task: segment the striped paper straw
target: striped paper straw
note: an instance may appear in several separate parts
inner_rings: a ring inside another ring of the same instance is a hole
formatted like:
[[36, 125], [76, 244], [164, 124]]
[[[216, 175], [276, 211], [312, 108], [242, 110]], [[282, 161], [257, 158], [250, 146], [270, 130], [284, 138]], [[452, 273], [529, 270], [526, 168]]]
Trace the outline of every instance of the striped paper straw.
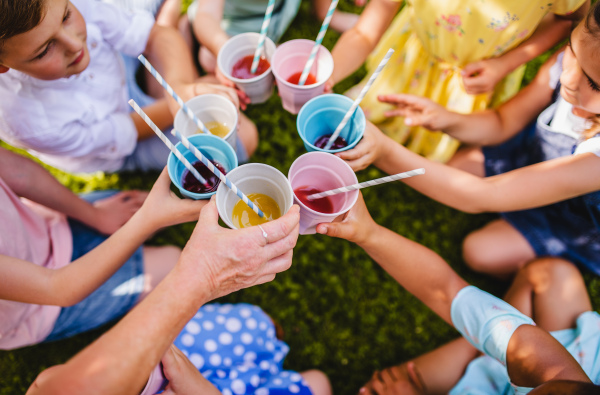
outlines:
[[298, 83], [300, 86], [304, 85], [311, 69], [317, 54], [319, 48], [324, 37], [339, 1], [340, 0], [333, 0], [330, 6], [317, 37], [315, 41], [315, 44], [312, 49], [310, 55], [304, 68]]
[[332, 135], [324, 148], [325, 150], [329, 150], [339, 135], [340, 133], [352, 116], [362, 100], [382, 70], [386, 65], [390, 58], [394, 52], [394, 50], [390, 48], [383, 59], [380, 63], [377, 68], [361, 91], [359, 95], [350, 108]]
[[269, 0], [265, 15], [261, 29], [259, 40], [254, 56], [253, 61], [251, 68], [251, 73], [254, 74], [256, 73], [260, 58], [261, 52], [263, 48], [268, 29], [271, 19], [275, 3], [275, 0]]
[[202, 184], [206, 186], [208, 183], [183, 155], [175, 147], [171, 142], [158, 127], [154, 124], [143, 110], [139, 106], [133, 99], [128, 102], [136, 112], [151, 128], [158, 136], [167, 146], [171, 151], [198, 180]]
[[171, 86], [167, 83], [159, 73], [143, 55], [139, 55], [138, 58], [140, 61], [146, 68], [163, 87], [173, 98], [180, 106], [189, 118], [192, 119], [201, 132], [208, 134], [211, 134], [204, 124], [196, 117], [192, 111], [174, 91]]
[[368, 187], [390, 182], [412, 177], [417, 175], [421, 175], [425, 173], [425, 168], [420, 168], [414, 170], [393, 175], [348, 186], [343, 187], [336, 189], [314, 194], [307, 196], [307, 199], [312, 200], [318, 199], [337, 194], [349, 192], [355, 190], [362, 189]]
[[[187, 148], [213, 173], [243, 201], [258, 215], [262, 218], [265, 217], [264, 213], [223, 174], [195, 147], [190, 144], [189, 140], [176, 131], [175, 132], [176, 136], [180, 138], [183, 145]], [[134, 109], [144, 120], [148, 125], [169, 148], [176, 156], [199, 180], [204, 180], [200, 175], [193, 167], [173, 145], [164, 134], [152, 121], [138, 105], [133, 99], [128, 102]], [[206, 181], [201, 182], [206, 185]]]

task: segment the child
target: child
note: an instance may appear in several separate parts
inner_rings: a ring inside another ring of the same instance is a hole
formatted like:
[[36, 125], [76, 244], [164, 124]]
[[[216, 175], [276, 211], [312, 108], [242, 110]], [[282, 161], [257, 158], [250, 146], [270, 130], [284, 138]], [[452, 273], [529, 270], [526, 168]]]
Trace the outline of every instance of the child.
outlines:
[[[0, 94], [3, 99], [0, 103], [0, 137], [12, 144], [25, 148], [48, 164], [69, 172], [82, 172], [134, 170], [158, 170], [164, 167], [169, 151], [140, 117], [132, 113], [127, 102], [129, 98], [135, 99], [162, 130], [172, 125], [173, 115], [178, 107], [172, 99], [155, 100], [144, 94], [135, 82], [134, 75], [139, 63], [135, 57], [144, 52], [184, 101], [199, 94], [211, 92], [222, 94], [234, 101], [238, 99], [234, 91], [226, 87], [209, 85], [196, 81], [194, 67], [183, 40], [176, 30], [155, 25], [151, 14], [143, 12], [126, 12], [112, 5], [92, 0], [36, 0], [27, 2], [3, 2], [0, 12]], [[249, 152], [239, 149], [243, 161], [256, 144], [256, 130], [242, 125], [240, 136]]]
[[[93, 205], [79, 198], [59, 183], [43, 168], [29, 159], [0, 148], [0, 197], [2, 209], [0, 215], [0, 349], [12, 349], [51, 340], [61, 339], [92, 329], [123, 315], [154, 287], [169, 272], [181, 254], [177, 247], [140, 247], [145, 240], [162, 227], [196, 219], [203, 202], [177, 199], [170, 194], [168, 173], [164, 171], [149, 195], [136, 191], [122, 193], [107, 199], [95, 201]], [[103, 235], [115, 232], [109, 237]]]
[[[401, 118], [388, 119], [384, 112], [390, 108], [376, 100], [379, 94], [410, 93], [426, 97], [461, 114], [486, 109], [492, 102], [501, 103], [518, 91], [524, 70], [524, 64], [549, 49], [568, 35], [573, 20], [580, 20], [589, 6], [589, 0], [532, 1], [504, 0], [456, 2], [444, 0], [430, 1], [410, 0], [395, 18], [402, 2], [389, 0], [371, 0], [362, 13], [358, 23], [341, 37], [332, 51], [335, 65], [331, 84], [338, 83], [360, 67], [365, 60], [368, 72], [373, 72], [390, 47], [397, 50], [361, 104], [369, 120], [381, 125], [382, 130], [395, 140], [408, 146], [411, 150], [436, 161], [445, 162], [453, 155], [458, 145], [457, 141], [441, 133], [434, 133], [412, 125], [405, 125]], [[348, 93], [352, 96], [356, 96], [370, 75]]]
[[[584, 133], [600, 111], [600, 71], [597, 67], [595, 57], [600, 29], [600, 8], [596, 3], [585, 20], [577, 26], [563, 55], [552, 57], [540, 70], [535, 80], [512, 99], [497, 109], [469, 115], [453, 113], [427, 99], [405, 95], [382, 96], [381, 101], [398, 104], [393, 113], [405, 116], [407, 124], [442, 130], [467, 144], [486, 145], [483, 149], [471, 148], [451, 163], [459, 169], [433, 163], [408, 152], [400, 146], [391, 142], [370, 126], [365, 139], [353, 151], [337, 154], [357, 170], [372, 162], [381, 169], [391, 174], [412, 168], [425, 167], [428, 174], [405, 181], [408, 185], [443, 203], [467, 212], [502, 212], [502, 218], [469, 235], [464, 244], [464, 257], [468, 265], [478, 271], [505, 277], [512, 275], [528, 261], [541, 256], [561, 257], [599, 274], [598, 252], [600, 248], [600, 207], [597, 202], [600, 197], [600, 138], [583, 139], [597, 132], [595, 127]], [[554, 102], [553, 93], [560, 77], [560, 97]]]
[[[472, 393], [499, 394], [526, 393], [545, 383], [557, 380], [572, 380], [577, 390], [569, 393], [597, 393], [598, 389], [589, 382], [600, 383], [600, 331], [600, 315], [592, 311], [581, 276], [570, 265], [555, 259], [542, 260], [527, 267], [509, 291], [508, 297], [522, 312], [503, 301], [466, 283], [434, 252], [391, 231], [376, 224], [371, 217], [361, 197], [342, 222], [318, 225], [316, 232], [353, 241], [360, 246], [397, 281], [447, 322], [453, 325], [467, 341], [458, 340], [415, 360], [409, 373], [390, 368], [376, 375], [361, 393], [447, 393], [457, 382], [469, 362], [478, 355], [478, 350], [487, 355], [472, 362], [464, 378], [450, 394], [457, 394], [468, 388]], [[486, 387], [475, 387], [476, 380], [489, 381], [490, 377], [497, 379]], [[556, 340], [545, 331], [570, 328], [576, 323], [578, 328], [552, 333]], [[547, 280], [550, 273], [561, 280], [553, 281]], [[539, 326], [529, 317], [525, 313], [534, 316]], [[503, 384], [491, 391], [498, 382]], [[492, 376], [484, 375], [489, 370]]]

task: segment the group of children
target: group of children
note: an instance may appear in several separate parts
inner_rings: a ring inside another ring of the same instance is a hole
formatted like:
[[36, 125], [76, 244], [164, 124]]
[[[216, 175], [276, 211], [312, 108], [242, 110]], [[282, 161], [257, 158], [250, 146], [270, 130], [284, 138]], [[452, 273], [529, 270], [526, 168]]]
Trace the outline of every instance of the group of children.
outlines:
[[[514, 280], [504, 302], [466, 284], [433, 253], [373, 223], [361, 199], [341, 223], [319, 225], [318, 232], [354, 241], [366, 250], [390, 274], [466, 337], [407, 363], [378, 373], [361, 391], [375, 393], [522, 393], [552, 380], [600, 383], [598, 356], [600, 317], [593, 310], [580, 274], [573, 265], [599, 274], [600, 232], [600, 140], [597, 136], [600, 110], [600, 74], [595, 55], [600, 42], [600, 7], [583, 0], [548, 2], [484, 1], [407, 1], [371, 0], [358, 19], [338, 13], [339, 29], [346, 30], [332, 51], [335, 67], [329, 87], [347, 77], [367, 59], [367, 69], [373, 69], [390, 46], [398, 50], [361, 104], [369, 120], [363, 139], [354, 149], [338, 153], [356, 172], [372, 164], [389, 174], [423, 166], [427, 175], [406, 180], [406, 184], [437, 201], [466, 212], [499, 212], [502, 217], [467, 236], [463, 246], [464, 261], [476, 271]], [[215, 69], [214, 57], [229, 35], [259, 30], [267, 1], [195, 1], [181, 20], [179, 1], [34, 0], [1, 4], [0, 16], [0, 138], [65, 171], [77, 173], [161, 170], [170, 151], [127, 105], [128, 98], [134, 99], [163, 131], [171, 127], [177, 104], [140, 71], [136, 56], [143, 52], [184, 100], [206, 93], [222, 94], [244, 110], [249, 101]], [[162, 227], [195, 220], [206, 202], [177, 199], [170, 195], [168, 175], [163, 171], [151, 193], [135, 192], [77, 197], [28, 159], [3, 149], [0, 153], [1, 238], [0, 243], [0, 348], [11, 349], [72, 336], [123, 316], [165, 277], [181, 256], [178, 247], [140, 247], [151, 234]], [[262, 312], [246, 307], [207, 306], [199, 312], [175, 342], [222, 393], [309, 393], [327, 395], [332, 391], [319, 372], [301, 376], [281, 369], [288, 346], [276, 339], [274, 325]], [[524, 64], [569, 36], [569, 44], [548, 59], [533, 81], [519, 91]], [[298, 11], [299, 1], [276, 1], [271, 36], [277, 42]], [[238, 157], [244, 162], [257, 147], [258, 133], [251, 120], [240, 114]], [[208, 75], [200, 78], [194, 59]]]

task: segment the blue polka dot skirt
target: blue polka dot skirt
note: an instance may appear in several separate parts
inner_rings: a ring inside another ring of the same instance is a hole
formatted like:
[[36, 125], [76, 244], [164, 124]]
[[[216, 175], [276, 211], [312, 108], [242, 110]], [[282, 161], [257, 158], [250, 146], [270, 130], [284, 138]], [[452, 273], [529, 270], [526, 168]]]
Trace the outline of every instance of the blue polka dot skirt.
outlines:
[[299, 373], [283, 370], [284, 359], [289, 351], [289, 346], [276, 338], [276, 331], [272, 320], [259, 307], [247, 304], [210, 304], [202, 307], [187, 325], [174, 342], [207, 379], [221, 391], [223, 395], [240, 395], [244, 394], [265, 395], [280, 395], [289, 394], [312, 395], [310, 389]]

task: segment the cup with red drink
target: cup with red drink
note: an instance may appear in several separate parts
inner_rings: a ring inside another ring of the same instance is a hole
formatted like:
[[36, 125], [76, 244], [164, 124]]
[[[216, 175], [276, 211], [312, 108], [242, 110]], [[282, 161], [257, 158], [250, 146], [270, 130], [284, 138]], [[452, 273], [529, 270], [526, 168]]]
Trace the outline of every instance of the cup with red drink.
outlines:
[[265, 39], [263, 50], [257, 70], [253, 75], [251, 72], [251, 67], [256, 49], [259, 41], [260, 34], [252, 32], [237, 35], [230, 38], [220, 49], [217, 58], [217, 65], [223, 74], [248, 96], [252, 104], [262, 103], [269, 99], [273, 91], [273, 75], [271, 71], [271, 60], [276, 50], [275, 45], [267, 36]]
[[323, 94], [325, 88], [325, 84], [331, 76], [334, 66], [333, 59], [329, 51], [321, 45], [318, 51], [314, 62], [311, 68], [307, 79], [304, 85], [300, 86], [298, 82], [315, 43], [314, 41], [302, 39], [297, 39], [288, 41], [280, 45], [275, 52], [271, 60], [272, 67], [275, 78], [284, 109], [293, 114], [297, 114], [305, 103], [316, 96]]
[[[217, 190], [221, 180], [213, 173], [189, 150], [180, 142], [175, 146], [182, 154], [193, 166], [205, 180], [207, 184], [203, 184], [198, 180], [194, 176], [174, 154], [170, 153], [168, 158], [167, 165], [168, 172], [172, 182], [179, 190], [182, 195], [194, 199], [209, 199]], [[238, 166], [238, 161], [236, 153], [230, 145], [224, 140], [214, 135], [203, 134], [199, 134], [188, 137], [190, 143], [201, 151], [203, 155], [209, 159], [223, 174], [226, 174]]]
[[329, 150], [324, 149], [329, 139], [336, 129], [353, 103], [351, 99], [345, 96], [337, 94], [325, 94], [312, 99], [305, 104], [300, 111], [297, 118], [297, 130], [308, 152], [319, 151], [334, 153], [352, 149], [360, 141], [363, 136], [366, 125], [366, 119], [364, 113], [359, 106], [353, 115], [341, 131], [338, 137]]
[[345, 213], [353, 207], [358, 197], [358, 191], [356, 190], [319, 199], [309, 200], [308, 196], [314, 194], [358, 183], [357, 177], [354, 172], [346, 162], [332, 154], [321, 152], [309, 152], [297, 158], [292, 164], [288, 173], [288, 178], [294, 192], [294, 200], [300, 207], [300, 234], [315, 234], [317, 224], [331, 222], [337, 217]]

